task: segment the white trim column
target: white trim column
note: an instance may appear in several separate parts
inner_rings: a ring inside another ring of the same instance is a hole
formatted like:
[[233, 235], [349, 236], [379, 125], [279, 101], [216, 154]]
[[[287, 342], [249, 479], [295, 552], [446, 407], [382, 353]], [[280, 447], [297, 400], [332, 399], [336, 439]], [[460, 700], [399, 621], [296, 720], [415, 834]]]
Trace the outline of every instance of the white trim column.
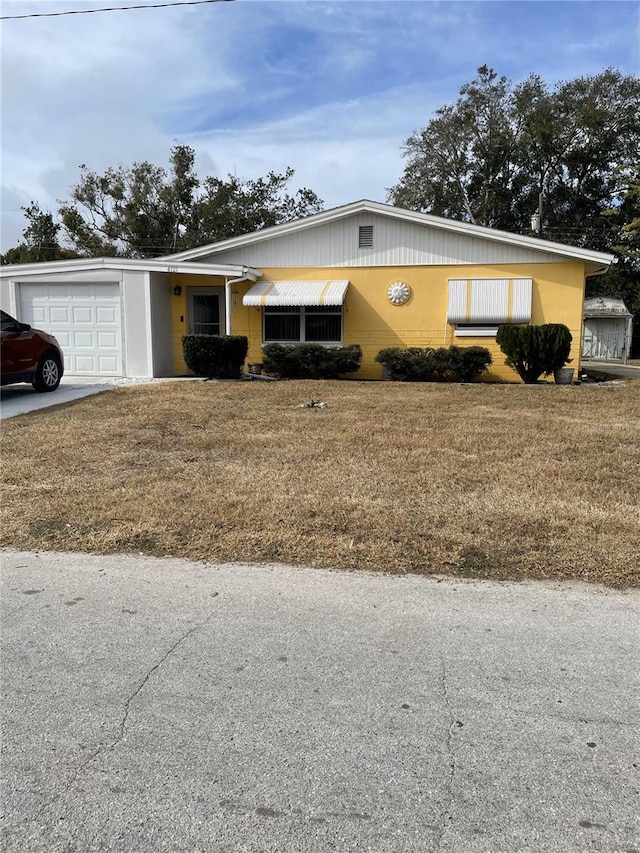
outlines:
[[231, 332], [231, 281], [225, 277], [225, 334], [230, 336]]

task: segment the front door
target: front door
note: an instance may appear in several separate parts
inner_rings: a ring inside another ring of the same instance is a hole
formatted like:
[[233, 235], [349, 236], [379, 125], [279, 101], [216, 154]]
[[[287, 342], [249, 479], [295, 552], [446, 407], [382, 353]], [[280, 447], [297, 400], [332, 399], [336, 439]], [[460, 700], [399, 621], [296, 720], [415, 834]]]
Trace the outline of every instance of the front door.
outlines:
[[224, 288], [189, 288], [188, 294], [189, 298], [189, 306], [188, 325], [190, 334], [204, 334], [219, 335], [225, 333], [224, 312]]

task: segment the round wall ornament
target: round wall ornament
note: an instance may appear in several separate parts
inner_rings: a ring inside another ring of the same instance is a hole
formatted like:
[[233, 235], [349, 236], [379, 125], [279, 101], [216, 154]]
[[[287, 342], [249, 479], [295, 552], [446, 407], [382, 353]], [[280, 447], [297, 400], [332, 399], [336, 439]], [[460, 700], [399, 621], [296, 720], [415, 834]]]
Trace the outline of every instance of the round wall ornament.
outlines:
[[411, 290], [408, 284], [402, 281], [395, 281], [388, 286], [387, 291], [387, 296], [390, 302], [395, 305], [403, 305], [408, 301], [411, 295]]

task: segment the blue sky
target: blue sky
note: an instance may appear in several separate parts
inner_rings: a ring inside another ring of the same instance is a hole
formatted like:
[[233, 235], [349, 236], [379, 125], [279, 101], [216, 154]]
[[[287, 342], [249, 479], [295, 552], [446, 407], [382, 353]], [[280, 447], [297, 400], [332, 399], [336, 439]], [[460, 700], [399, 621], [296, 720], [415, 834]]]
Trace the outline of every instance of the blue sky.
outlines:
[[[366, 197], [381, 202], [403, 171], [402, 142], [416, 129], [425, 125], [437, 107], [455, 100], [462, 85], [485, 63], [517, 82], [535, 72], [550, 84], [616, 67], [626, 74], [640, 74], [640, 3], [636, 0], [524, 0], [430, 2], [426, 0], [319, 0], [238, 0], [203, 5], [1, 21], [2, 75], [2, 252], [18, 242], [25, 223], [19, 208], [33, 200], [53, 212], [78, 177], [81, 162], [96, 170], [144, 159], [163, 165], [175, 140], [195, 147], [200, 175], [236, 173], [247, 179], [292, 166], [296, 172], [291, 188], [306, 186], [316, 191], [329, 207]], [[3, 16], [130, 5], [160, 0], [2, 0]]]

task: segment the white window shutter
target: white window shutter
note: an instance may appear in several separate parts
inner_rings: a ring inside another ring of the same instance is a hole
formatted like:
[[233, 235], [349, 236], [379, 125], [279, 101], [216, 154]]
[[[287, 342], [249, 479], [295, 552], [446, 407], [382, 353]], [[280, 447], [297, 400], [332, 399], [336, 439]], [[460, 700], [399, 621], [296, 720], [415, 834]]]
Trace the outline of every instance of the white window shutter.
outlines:
[[505, 323], [527, 323], [531, 322], [532, 278], [512, 279], [499, 279], [449, 279], [447, 322], [453, 324], [464, 324], [490, 327]]
[[513, 279], [512, 284], [513, 289], [512, 298], [512, 308], [510, 321], [514, 323], [529, 323], [531, 320], [532, 298], [532, 278], [524, 278], [522, 279]]
[[484, 279], [482, 280], [472, 280], [471, 301], [471, 311], [470, 322], [479, 324], [502, 323], [508, 321], [508, 297], [509, 279]]
[[453, 324], [467, 322], [467, 279], [450, 279], [448, 283], [448, 301], [447, 322]]

